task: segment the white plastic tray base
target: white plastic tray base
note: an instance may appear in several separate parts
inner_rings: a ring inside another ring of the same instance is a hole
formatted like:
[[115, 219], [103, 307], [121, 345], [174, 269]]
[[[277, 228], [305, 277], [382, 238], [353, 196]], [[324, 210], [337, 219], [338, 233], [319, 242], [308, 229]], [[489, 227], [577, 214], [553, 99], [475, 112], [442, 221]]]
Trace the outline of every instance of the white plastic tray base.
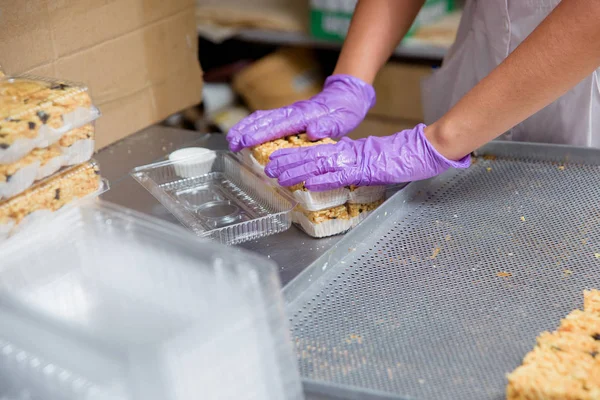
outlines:
[[8, 238], [11, 232], [14, 227], [14, 221], [10, 220], [4, 224], [0, 224], [0, 242]]
[[337, 235], [345, 232], [352, 228], [353, 224], [351, 219], [346, 220], [342, 219], [328, 220], [318, 224], [312, 222], [301, 212], [297, 211], [293, 211], [292, 217], [294, 223], [300, 226], [303, 231], [312, 237], [319, 238], [327, 237]]
[[352, 217], [348, 220], [336, 219], [338, 220], [328, 220], [320, 224], [316, 224], [312, 222], [301, 212], [294, 210], [292, 214], [293, 222], [303, 230], [308, 235], [315, 238], [322, 238], [342, 234], [357, 226], [369, 216], [373, 211], [364, 212], [355, 217]]
[[381, 199], [385, 196], [386, 190], [386, 186], [372, 186], [368, 187], [361, 187], [357, 188], [353, 191], [350, 191], [349, 194], [348, 203], [355, 204], [367, 204], [375, 202]]
[[341, 188], [333, 190], [321, 192], [314, 192], [299, 190], [294, 191], [292, 195], [306, 211], [316, 211], [336, 207], [345, 204], [349, 196], [349, 190], [345, 188]]
[[40, 165], [40, 161], [36, 161], [28, 165], [15, 172], [6, 182], [0, 182], [0, 200], [11, 197], [25, 190], [33, 184], [36, 179]]

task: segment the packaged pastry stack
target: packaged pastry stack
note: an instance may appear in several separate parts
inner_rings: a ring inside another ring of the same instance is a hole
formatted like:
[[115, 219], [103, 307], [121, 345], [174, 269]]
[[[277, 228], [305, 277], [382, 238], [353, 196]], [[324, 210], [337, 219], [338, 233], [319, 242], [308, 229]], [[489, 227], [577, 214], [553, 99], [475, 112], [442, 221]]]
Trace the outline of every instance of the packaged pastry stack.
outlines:
[[[294, 223], [299, 226], [310, 236], [318, 238], [331, 236], [343, 233], [354, 227], [385, 201], [386, 188], [382, 186], [360, 187], [348, 187], [322, 192], [312, 192], [307, 190], [302, 183], [294, 186], [287, 188], [299, 204], [293, 212]], [[313, 146], [336, 143], [330, 139], [324, 139], [316, 141], [310, 141], [306, 134], [297, 134], [273, 141], [242, 151], [242, 155], [247, 164], [251, 165], [254, 170], [266, 177], [264, 173], [264, 168], [269, 161], [270, 155], [278, 149]], [[277, 181], [272, 179], [273, 183], [277, 185]]]
[[0, 80], [0, 241], [28, 222], [39, 219], [44, 214], [55, 211], [74, 200], [99, 191], [102, 186], [97, 164], [91, 160], [94, 149], [94, 122], [100, 115], [99, 110], [93, 105], [87, 87], [67, 82], [28, 76], [11, 77], [3, 76]]

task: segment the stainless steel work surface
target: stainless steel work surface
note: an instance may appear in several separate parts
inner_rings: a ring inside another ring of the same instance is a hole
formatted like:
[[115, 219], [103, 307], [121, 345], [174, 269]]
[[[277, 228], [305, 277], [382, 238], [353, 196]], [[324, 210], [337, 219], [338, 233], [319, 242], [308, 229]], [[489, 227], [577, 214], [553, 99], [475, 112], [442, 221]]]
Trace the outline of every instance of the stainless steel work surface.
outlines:
[[505, 375], [520, 364], [524, 355], [534, 347], [536, 336], [542, 331], [555, 329], [561, 319], [573, 309], [582, 307], [582, 290], [600, 286], [600, 151], [553, 146], [494, 143], [482, 150], [491, 157], [480, 157], [469, 170], [453, 170], [433, 180], [412, 184], [391, 199], [358, 227], [347, 235], [284, 289], [302, 376], [325, 393], [338, 394], [351, 388], [363, 390], [362, 398], [397, 398], [438, 399], [503, 399], [506, 382]]
[[[111, 190], [100, 196], [105, 200], [154, 216], [177, 225], [181, 225], [179, 221], [142, 186], [129, 175], [130, 171], [136, 167], [164, 159], [172, 151], [185, 147], [198, 146], [216, 150], [227, 150], [227, 142], [223, 134], [205, 134], [198, 132], [157, 126], [153, 126], [123, 139], [99, 151], [95, 158], [100, 164], [102, 176], [110, 180]], [[323, 239], [314, 239], [309, 237], [293, 225], [290, 229], [280, 234], [244, 243], [239, 246], [270, 258], [278, 264], [281, 283], [285, 285], [325, 252], [339, 240], [341, 235]]]

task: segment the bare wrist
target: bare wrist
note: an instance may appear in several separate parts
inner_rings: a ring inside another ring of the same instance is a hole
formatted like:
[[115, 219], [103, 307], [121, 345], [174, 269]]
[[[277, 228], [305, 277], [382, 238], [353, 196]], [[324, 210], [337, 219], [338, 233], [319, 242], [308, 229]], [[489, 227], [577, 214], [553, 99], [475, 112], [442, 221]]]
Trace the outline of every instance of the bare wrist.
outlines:
[[424, 133], [425, 137], [437, 152], [447, 159], [455, 161], [461, 159], [471, 152], [460, 144], [460, 136], [456, 130], [442, 119], [424, 128]]

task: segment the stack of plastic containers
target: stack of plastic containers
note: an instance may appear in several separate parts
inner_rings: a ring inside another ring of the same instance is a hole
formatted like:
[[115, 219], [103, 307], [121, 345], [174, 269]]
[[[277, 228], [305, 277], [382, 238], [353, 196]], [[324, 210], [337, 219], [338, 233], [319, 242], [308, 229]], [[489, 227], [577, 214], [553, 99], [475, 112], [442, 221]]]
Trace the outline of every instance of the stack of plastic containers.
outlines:
[[17, 226], [33, 220], [45, 213], [54, 211], [76, 199], [98, 191], [102, 185], [95, 162], [90, 162], [94, 149], [94, 121], [101, 115], [93, 103], [86, 87], [60, 80], [53, 80], [29, 76], [0, 77], [0, 240], [11, 234]]
[[[386, 190], [385, 186], [360, 187], [348, 187], [322, 192], [309, 192], [302, 183], [286, 189], [299, 204], [293, 212], [293, 222], [298, 225], [310, 236], [318, 238], [330, 236], [343, 233], [354, 227], [385, 201]], [[271, 154], [279, 149], [323, 145], [336, 143], [332, 140], [328, 139], [316, 141], [309, 141], [306, 134], [298, 134], [266, 143], [248, 150], [243, 150], [241, 154], [244, 162], [248, 164], [258, 173], [271, 180], [273, 184], [278, 186], [277, 181], [266, 176], [264, 170]]]
[[40, 230], [32, 230], [24, 240], [5, 242], [0, 267], [0, 399], [28, 399], [195, 400], [199, 399], [294, 400], [304, 398], [286, 321], [276, 266], [267, 259], [197, 238], [181, 229], [100, 201], [68, 209]]

